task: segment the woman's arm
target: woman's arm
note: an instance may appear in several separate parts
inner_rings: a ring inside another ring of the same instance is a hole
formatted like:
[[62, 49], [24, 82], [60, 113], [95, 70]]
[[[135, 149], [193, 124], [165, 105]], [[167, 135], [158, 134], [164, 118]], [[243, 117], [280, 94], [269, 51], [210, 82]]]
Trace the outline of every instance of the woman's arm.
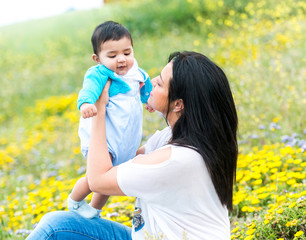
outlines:
[[108, 90], [110, 85], [110, 81], [108, 81], [104, 88], [100, 97], [96, 102], [97, 111], [97, 115], [92, 119], [92, 128], [87, 161], [87, 174], [89, 186], [91, 191], [100, 193], [106, 195], [125, 195], [120, 189], [117, 182], [117, 167], [113, 167], [112, 162], [110, 158], [107, 146], [105, 124], [105, 120], [106, 106], [108, 102]]
[[[105, 120], [106, 106], [108, 102], [108, 92], [110, 81], [108, 81], [104, 88], [100, 97], [95, 103], [98, 111], [97, 115], [93, 117], [91, 135], [88, 154], [87, 161], [87, 174], [89, 186], [91, 191], [106, 195], [125, 195], [120, 188], [118, 184], [117, 177], [117, 171], [118, 167], [113, 167], [108, 150], [107, 145], [106, 135]], [[169, 159], [171, 154], [171, 149], [168, 147], [163, 149], [159, 149], [149, 154], [136, 157], [132, 162], [136, 164], [147, 165], [151, 165], [158, 164]], [[141, 152], [145, 149], [140, 149]]]

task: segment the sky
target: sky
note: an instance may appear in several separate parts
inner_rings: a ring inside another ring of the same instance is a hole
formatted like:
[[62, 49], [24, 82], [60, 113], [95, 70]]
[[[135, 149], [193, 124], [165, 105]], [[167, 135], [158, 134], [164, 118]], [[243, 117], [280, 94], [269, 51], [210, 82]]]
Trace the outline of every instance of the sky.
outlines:
[[102, 6], [104, 0], [0, 0], [0, 26], [9, 25], [15, 23], [33, 19], [37, 19], [51, 16], [63, 13], [69, 10], [73, 9], [78, 10], [84, 9], [98, 8]]

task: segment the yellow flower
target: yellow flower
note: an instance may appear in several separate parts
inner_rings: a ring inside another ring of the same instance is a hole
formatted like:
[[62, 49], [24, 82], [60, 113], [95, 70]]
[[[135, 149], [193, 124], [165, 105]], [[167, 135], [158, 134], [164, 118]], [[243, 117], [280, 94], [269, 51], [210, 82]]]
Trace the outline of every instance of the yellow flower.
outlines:
[[233, 24], [233, 22], [229, 20], [225, 20], [224, 23], [226, 26], [232, 26]]
[[269, 193], [261, 193], [263, 194], [259, 194], [258, 197], [260, 199], [264, 199], [268, 197], [269, 195]]
[[293, 236], [297, 237], [301, 236], [305, 233], [303, 231], [299, 231]]
[[292, 185], [296, 183], [296, 180], [295, 179], [291, 179], [287, 181], [288, 186], [289, 185]]
[[[240, 18], [244, 20], [248, 18], [248, 17], [245, 13], [241, 13], [243, 14], [240, 14]], [[262, 118], [265, 116], [262, 114], [259, 116]]]
[[302, 161], [301, 159], [297, 159], [293, 161], [294, 164], [298, 165], [303, 162]]
[[205, 22], [206, 25], [210, 26], [212, 23], [213, 22], [209, 19], [208, 18]]
[[231, 232], [232, 233], [236, 233], [239, 229], [239, 227], [234, 228]]
[[280, 119], [280, 117], [276, 117], [272, 119], [272, 123], [273, 122], [277, 123]]
[[276, 196], [276, 201], [279, 202], [283, 201], [287, 198], [284, 196]]
[[198, 22], [202, 22], [203, 20], [202, 15], [201, 17], [200, 15], [196, 17], [196, 21]]
[[255, 231], [255, 229], [250, 229], [248, 230], [247, 230], [246, 234], [248, 235], [252, 235]]
[[0, 145], [4, 145], [8, 143], [7, 139], [6, 139], [2, 137], [1, 139], [0, 137]]
[[252, 207], [248, 207], [248, 212], [254, 212], [256, 210]]
[[200, 41], [198, 40], [196, 40], [193, 42], [194, 46], [199, 46], [200, 45]]
[[81, 153], [80, 147], [74, 147], [73, 149], [73, 153], [76, 154], [76, 155]]
[[288, 180], [288, 179], [285, 175], [283, 178], [282, 176], [279, 180], [279, 181], [284, 182]]
[[249, 235], [251, 236], [247, 236], [245, 239], [245, 240], [249, 240], [253, 239], [254, 235]]
[[230, 17], [231, 16], [235, 15], [235, 11], [231, 10], [229, 12]]
[[251, 200], [251, 204], [257, 204], [261, 202], [256, 198], [255, 198]]
[[122, 215], [123, 216], [120, 216], [116, 219], [121, 222], [125, 222], [129, 220], [130, 218], [126, 216]]
[[278, 209], [276, 212], [280, 214], [283, 213], [284, 209]]
[[305, 179], [306, 175], [305, 173], [296, 172], [293, 176], [294, 177], [298, 179]]
[[251, 229], [255, 228], [255, 226], [256, 226], [254, 222], [249, 223], [251, 224], [247, 224], [247, 227]]
[[291, 226], [295, 226], [297, 224], [298, 220], [296, 219], [294, 219], [294, 220], [286, 223], [287, 228], [288, 227]]
[[255, 181], [254, 180], [253, 185], [260, 185], [262, 183], [262, 179], [259, 179]]
[[221, 7], [225, 4], [224, 3], [223, 1], [218, 1], [218, 6]]
[[247, 206], [243, 206], [241, 209], [242, 212], [247, 212], [249, 207]]

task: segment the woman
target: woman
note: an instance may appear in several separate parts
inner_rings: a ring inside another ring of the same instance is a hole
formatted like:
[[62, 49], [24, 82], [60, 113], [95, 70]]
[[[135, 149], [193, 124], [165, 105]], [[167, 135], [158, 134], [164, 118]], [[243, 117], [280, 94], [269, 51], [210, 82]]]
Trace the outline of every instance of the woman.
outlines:
[[[101, 97], [97, 104], [98, 114], [93, 120], [92, 134], [88, 159], [87, 171], [89, 184], [92, 191], [107, 195], [124, 195], [137, 196], [132, 229], [111, 221], [97, 218], [89, 220], [70, 212], [52, 212], [44, 216], [39, 224], [28, 239], [134, 239], [145, 239], [149, 236], [172, 240], [183, 239], [230, 239], [230, 227], [228, 215], [228, 210], [232, 211], [232, 196], [238, 150], [236, 136], [238, 120], [232, 95], [228, 81], [223, 71], [206, 57], [198, 53], [192, 52], [184, 52], [171, 55], [168, 63], [157, 77], [152, 80], [154, 86], [148, 102], [153, 108], [160, 112], [166, 117], [169, 127], [153, 136], [145, 147], [140, 149], [139, 153], [151, 153], [139, 155], [133, 159], [117, 167], [113, 167], [108, 153], [105, 132], [105, 110], [108, 100], [107, 92], [103, 92]], [[156, 150], [155, 149], [161, 146], [166, 142], [168, 144]]]

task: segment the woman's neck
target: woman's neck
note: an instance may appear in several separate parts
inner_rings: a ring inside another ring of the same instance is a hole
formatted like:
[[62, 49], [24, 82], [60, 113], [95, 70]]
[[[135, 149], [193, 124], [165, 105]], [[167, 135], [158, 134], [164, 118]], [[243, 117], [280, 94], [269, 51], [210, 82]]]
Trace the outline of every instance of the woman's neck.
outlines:
[[176, 122], [179, 118], [179, 114], [175, 112], [170, 112], [167, 117], [167, 119], [168, 123], [171, 128], [172, 130]]

